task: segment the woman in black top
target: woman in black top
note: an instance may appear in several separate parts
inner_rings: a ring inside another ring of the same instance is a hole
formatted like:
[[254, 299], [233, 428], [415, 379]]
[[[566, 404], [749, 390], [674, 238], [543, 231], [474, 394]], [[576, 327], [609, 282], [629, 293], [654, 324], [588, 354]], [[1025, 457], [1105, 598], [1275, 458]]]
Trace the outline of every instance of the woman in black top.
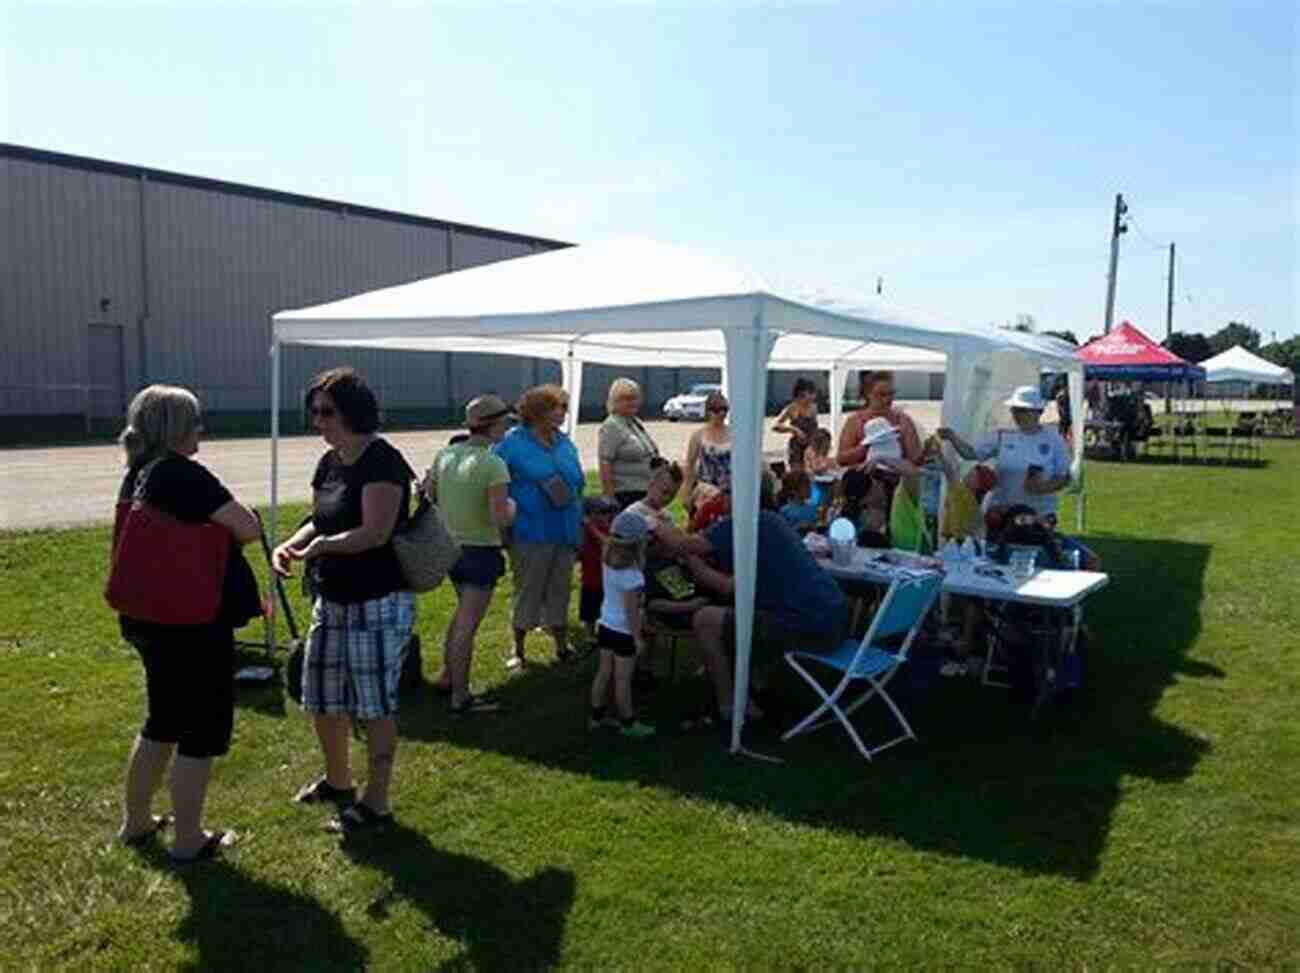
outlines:
[[[295, 798], [302, 803], [332, 802], [341, 809], [332, 826], [343, 831], [379, 825], [390, 820], [389, 789], [397, 741], [395, 723], [402, 655], [414, 625], [415, 595], [407, 589], [392, 543], [393, 532], [407, 520], [413, 471], [396, 449], [378, 435], [378, 404], [373, 393], [356, 371], [343, 366], [316, 376], [306, 394], [306, 409], [330, 450], [321, 457], [313, 478], [313, 517], [272, 553], [275, 571], [288, 576], [293, 561], [304, 561], [317, 593], [303, 666], [302, 706], [312, 715], [325, 760], [325, 776], [302, 787]], [[350, 768], [350, 729], [354, 719], [367, 723], [368, 774], [364, 793], [357, 801]]]
[[775, 420], [773, 427], [773, 432], [790, 434], [787, 446], [787, 471], [803, 470], [805, 451], [818, 427], [817, 389], [815, 384], [809, 379], [801, 377], [795, 381], [792, 391], [792, 398]]
[[[234, 628], [245, 623], [231, 590], [235, 572], [228, 569], [219, 616], [207, 625], [182, 626], [157, 624], [120, 615], [121, 634], [139, 651], [145, 670], [148, 714], [134, 744], [126, 771], [124, 820], [118, 836], [125, 844], [140, 845], [152, 840], [168, 820], [152, 816], [152, 800], [170, 764], [170, 785], [175, 827], [171, 856], [180, 862], [214, 857], [233, 837], [226, 832], [203, 830], [202, 816], [213, 757], [227, 753], [232, 733], [234, 704]], [[261, 530], [254, 514], [208, 471], [190, 458], [197, 452], [202, 429], [198, 399], [186, 389], [155, 384], [137, 394], [128, 408], [127, 424], [119, 439], [125, 451], [128, 467], [118, 502], [133, 500], [139, 478], [143, 476], [142, 500], [188, 524], [215, 523], [228, 529], [239, 546], [257, 538]], [[232, 569], [236, 558], [243, 558], [237, 548], [232, 551]], [[170, 551], [158, 551], [158, 559], [167, 559]]]

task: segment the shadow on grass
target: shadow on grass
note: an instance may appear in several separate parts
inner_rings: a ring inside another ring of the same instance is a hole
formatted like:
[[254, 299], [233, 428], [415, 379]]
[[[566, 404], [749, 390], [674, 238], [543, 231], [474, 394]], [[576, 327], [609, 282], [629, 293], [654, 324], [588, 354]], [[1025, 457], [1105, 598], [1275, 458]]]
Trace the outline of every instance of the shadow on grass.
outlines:
[[439, 849], [423, 834], [395, 823], [379, 833], [354, 835], [342, 841], [342, 852], [359, 865], [385, 874], [387, 888], [365, 907], [370, 920], [383, 923], [394, 904], [404, 902], [420, 910], [441, 933], [464, 944], [465, 952], [441, 967], [493, 970], [525, 970], [550, 968], [558, 963], [568, 915], [575, 897], [576, 883], [572, 872], [548, 867], [519, 882], [500, 869], [480, 859]]
[[[922, 741], [891, 749], [867, 765], [837, 726], [783, 745], [772, 731], [747, 733], [747, 746], [787, 759], [781, 766], [728, 757], [717, 734], [685, 735], [672, 732], [681, 716], [707, 699], [708, 687], [694, 677], [662, 687], [643, 712], [661, 728], [659, 739], [635, 743], [586, 731], [586, 694], [594, 662], [529, 670], [501, 688], [508, 712], [454, 721], [439, 702], [409, 704], [401, 716], [402, 735], [488, 751], [578, 774], [625, 780], [769, 814], [807, 825], [900, 839], [918, 848], [994, 862], [1004, 866], [1086, 880], [1095, 874], [1125, 778], [1177, 781], [1188, 776], [1209, 744], [1154, 717], [1155, 706], [1175, 677], [1222, 677], [1219, 669], [1184, 658], [1200, 630], [1199, 608], [1209, 547], [1195, 544], [1102, 536], [1094, 541], [1111, 575], [1111, 585], [1087, 603], [1091, 643], [1086, 687], [1067, 705], [1029, 720], [1027, 710], [1009, 704], [1004, 691], [967, 680], [926, 679], [921, 664], [899, 683], [896, 695]], [[866, 708], [858, 724], [870, 739], [882, 740], [890, 728]], [[776, 683], [793, 694], [796, 685], [778, 669]], [[792, 698], [792, 711], [807, 712], [811, 698]]]
[[178, 868], [171, 864], [165, 852], [158, 849], [149, 856], [151, 865], [172, 873], [186, 887], [191, 909], [175, 932], [179, 941], [194, 944], [199, 954], [193, 969], [247, 969], [251, 970], [322, 969], [358, 970], [368, 966], [369, 949], [347, 933], [338, 917], [308, 895], [253, 878], [228, 858]]

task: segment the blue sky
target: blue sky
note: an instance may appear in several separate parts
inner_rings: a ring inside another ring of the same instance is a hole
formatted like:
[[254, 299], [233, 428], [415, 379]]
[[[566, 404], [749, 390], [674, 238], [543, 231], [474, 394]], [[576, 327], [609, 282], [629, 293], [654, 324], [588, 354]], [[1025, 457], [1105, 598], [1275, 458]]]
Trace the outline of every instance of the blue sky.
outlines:
[[1298, 9], [1294, 3], [1016, 3], [595, 5], [225, 5], [0, 2], [0, 140], [169, 169], [580, 242], [633, 234], [682, 243], [750, 265], [778, 285], [870, 289], [883, 276], [886, 299], [996, 323], [1031, 313], [1041, 329], [1070, 328], [1082, 337], [1101, 331], [1113, 194], [1125, 193], [1134, 226], [1122, 241], [1116, 316], [1164, 337], [1167, 243], [1177, 242], [1175, 329], [1211, 333], [1233, 318], [1281, 338], [1298, 333], [1297, 199]]

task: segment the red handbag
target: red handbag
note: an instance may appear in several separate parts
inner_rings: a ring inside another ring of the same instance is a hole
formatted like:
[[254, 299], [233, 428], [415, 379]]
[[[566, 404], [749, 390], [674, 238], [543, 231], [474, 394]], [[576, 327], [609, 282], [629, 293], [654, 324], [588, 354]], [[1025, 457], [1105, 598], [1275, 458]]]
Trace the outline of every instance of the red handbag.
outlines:
[[118, 502], [115, 515], [110, 572], [104, 596], [114, 610], [134, 620], [166, 625], [200, 625], [215, 621], [221, 608], [222, 592], [231, 546], [231, 534], [225, 527], [213, 523], [188, 524], [144, 501], [144, 485], [153, 463], [140, 472], [133, 500]]

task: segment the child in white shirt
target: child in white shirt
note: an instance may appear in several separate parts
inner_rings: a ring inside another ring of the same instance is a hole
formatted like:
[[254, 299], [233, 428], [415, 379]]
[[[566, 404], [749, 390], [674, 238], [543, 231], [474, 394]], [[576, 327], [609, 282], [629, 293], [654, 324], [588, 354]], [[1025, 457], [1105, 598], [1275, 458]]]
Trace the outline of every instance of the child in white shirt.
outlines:
[[[604, 550], [602, 571], [603, 601], [597, 632], [599, 663], [591, 688], [589, 729], [618, 726], [621, 735], [640, 740], [655, 734], [655, 728], [639, 721], [632, 706], [632, 679], [642, 641], [645, 548], [650, 534], [650, 526], [644, 517], [630, 509], [614, 518]], [[612, 681], [617, 717], [610, 715], [606, 703]]]

